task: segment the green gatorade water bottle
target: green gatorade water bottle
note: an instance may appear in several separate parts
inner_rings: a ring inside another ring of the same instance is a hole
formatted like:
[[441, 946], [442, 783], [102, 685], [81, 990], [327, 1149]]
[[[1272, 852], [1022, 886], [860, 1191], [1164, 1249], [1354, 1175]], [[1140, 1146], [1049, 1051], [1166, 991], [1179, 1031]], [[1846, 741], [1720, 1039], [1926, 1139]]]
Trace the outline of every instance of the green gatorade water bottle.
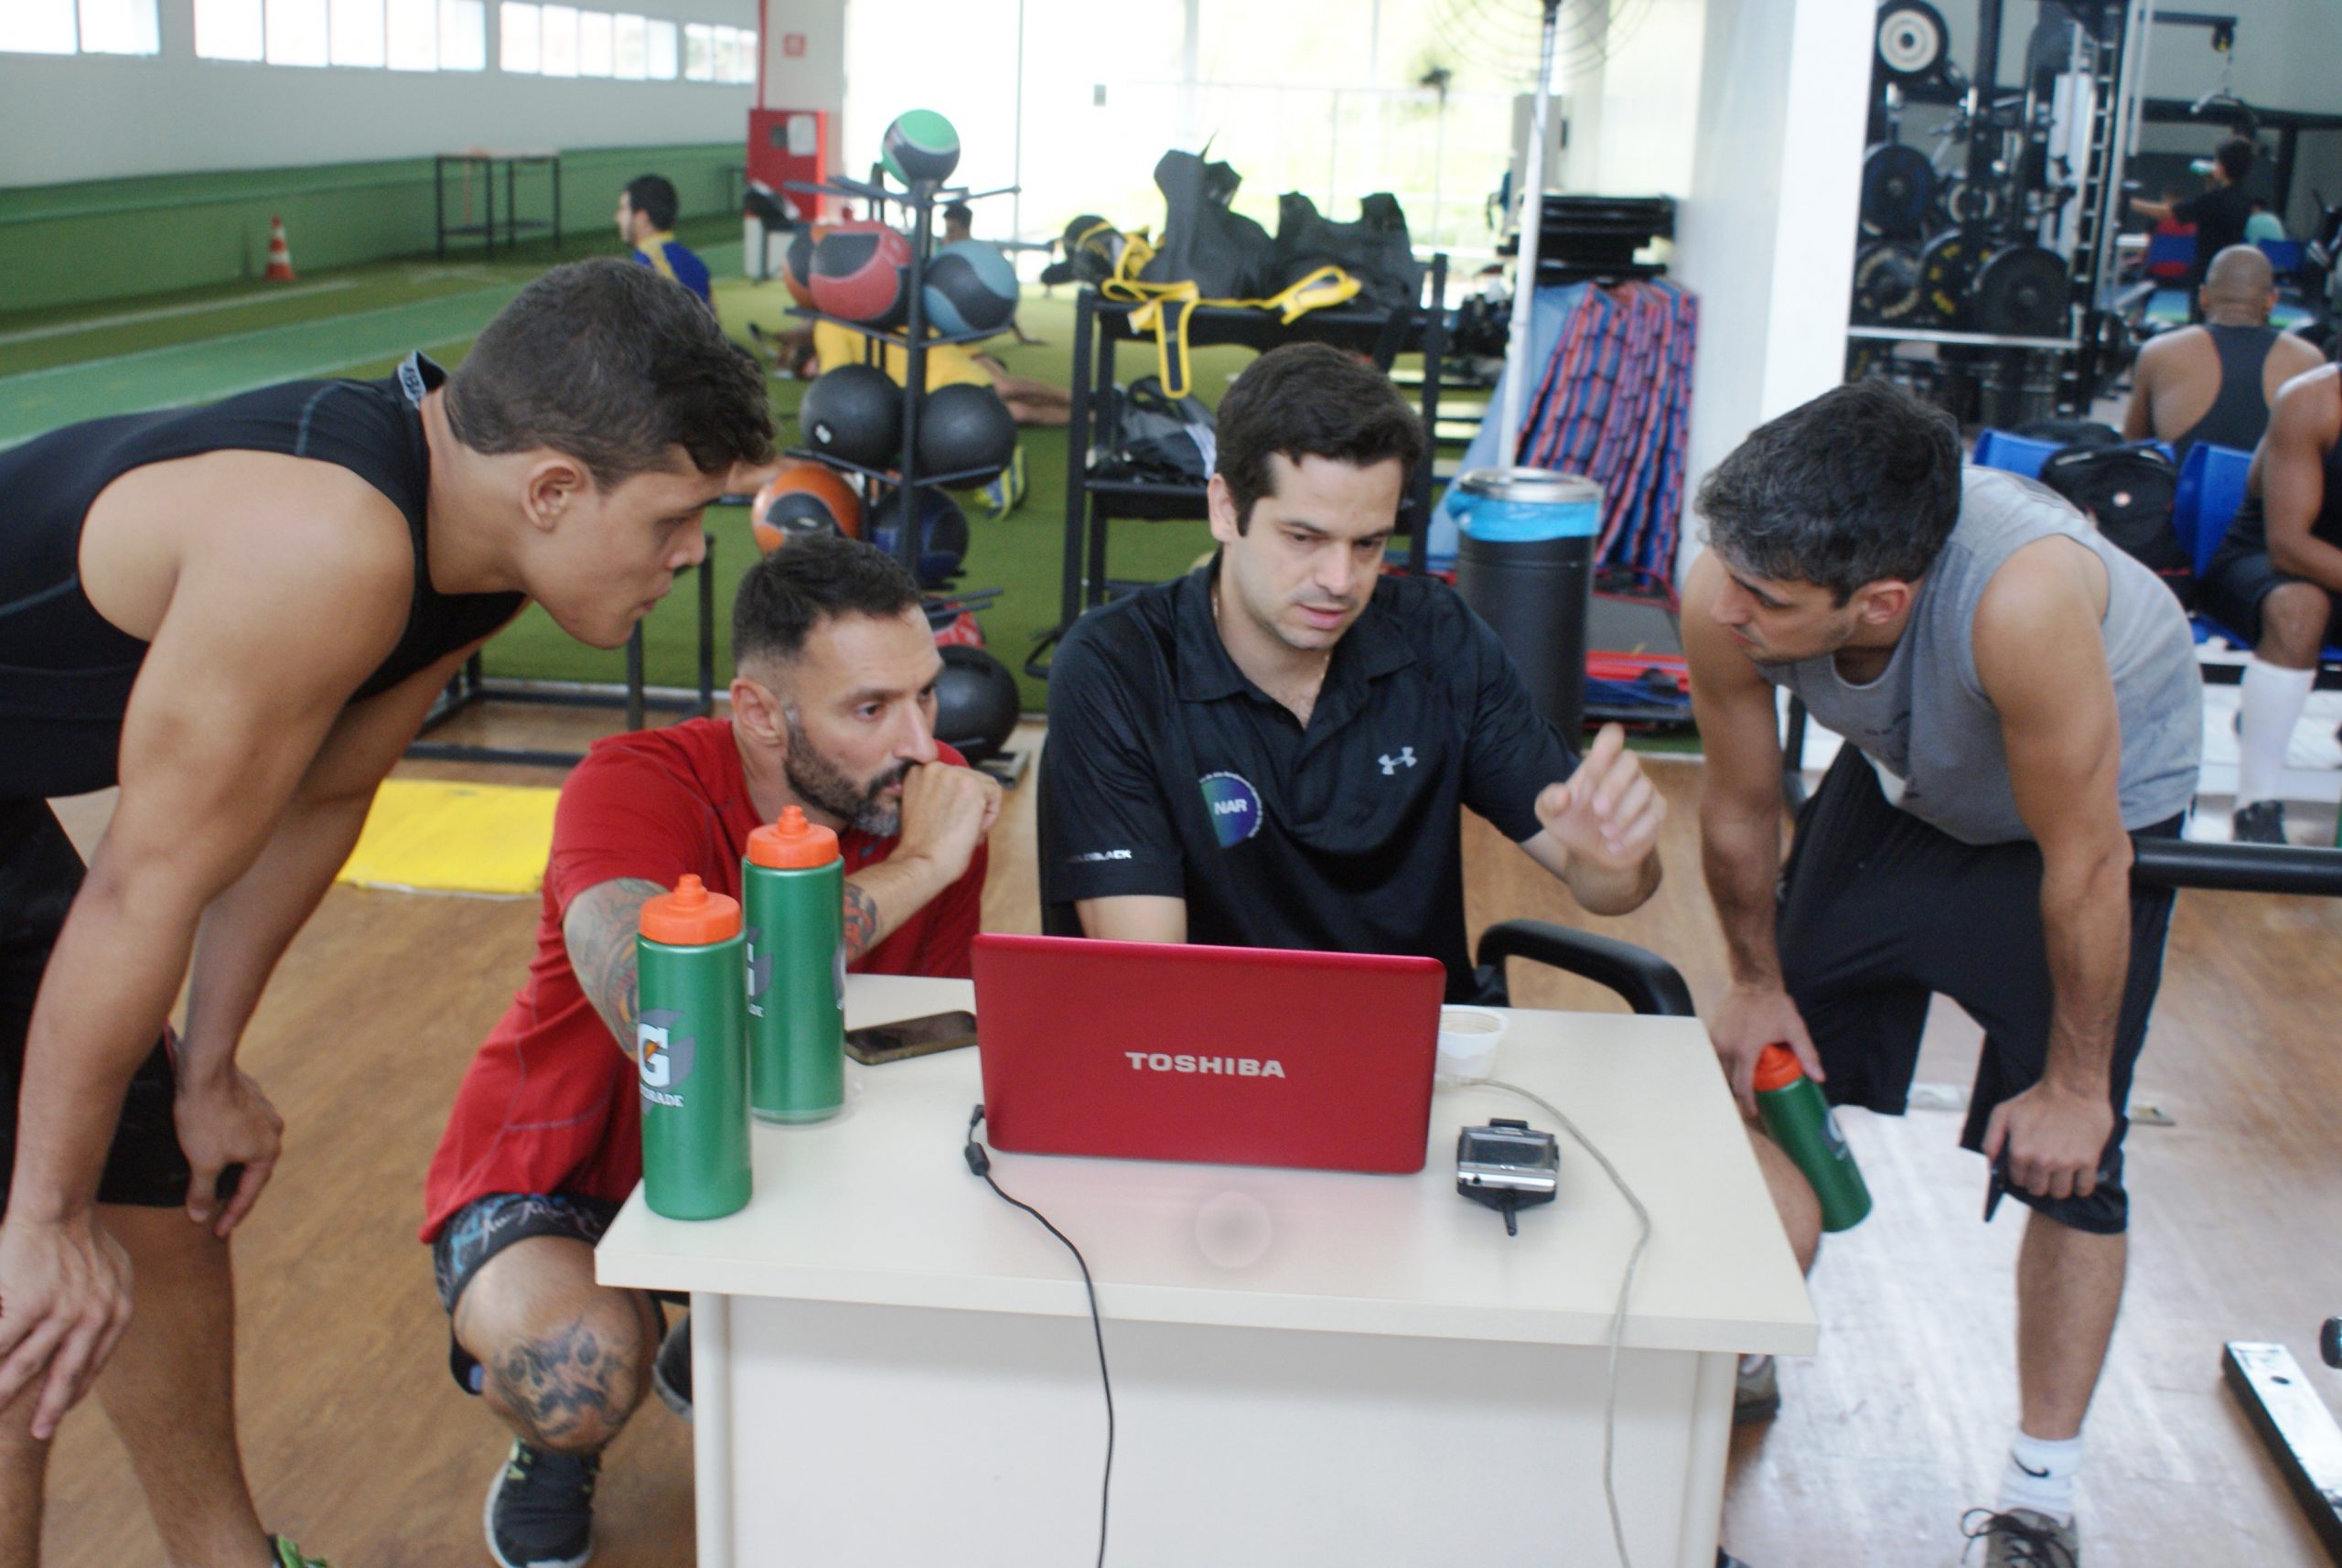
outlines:
[[776, 1122], [808, 1122], [835, 1115], [844, 1101], [843, 1019], [844, 965], [842, 926], [843, 864], [835, 832], [807, 821], [799, 806], [783, 809], [778, 822], [756, 828], [748, 837], [741, 877], [748, 939], [747, 1011], [750, 1104], [757, 1118]]
[[698, 875], [685, 875], [673, 893], [656, 896], [644, 903], [639, 917], [637, 1034], [641, 1100], [642, 1163], [645, 1200], [653, 1211], [672, 1219], [699, 1219], [727, 1216], [747, 1205], [751, 1190], [741, 913], [737, 900], [706, 891]]
[[1783, 1044], [1766, 1046], [1754, 1070], [1753, 1088], [1764, 1128], [1799, 1168], [1819, 1197], [1824, 1230], [1840, 1232], [1860, 1222], [1870, 1212], [1872, 1197], [1820, 1089], [1804, 1073], [1794, 1052]]

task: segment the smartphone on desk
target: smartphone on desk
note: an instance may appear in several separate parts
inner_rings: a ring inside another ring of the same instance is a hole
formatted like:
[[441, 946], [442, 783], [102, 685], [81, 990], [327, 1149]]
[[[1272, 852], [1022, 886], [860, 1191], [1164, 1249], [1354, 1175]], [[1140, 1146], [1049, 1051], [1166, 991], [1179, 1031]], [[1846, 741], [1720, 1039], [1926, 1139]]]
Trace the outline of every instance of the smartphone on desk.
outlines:
[[843, 1047], [852, 1058], [864, 1065], [876, 1065], [976, 1044], [976, 1021], [972, 1014], [962, 1010], [934, 1014], [919, 1017], [846, 1031]]

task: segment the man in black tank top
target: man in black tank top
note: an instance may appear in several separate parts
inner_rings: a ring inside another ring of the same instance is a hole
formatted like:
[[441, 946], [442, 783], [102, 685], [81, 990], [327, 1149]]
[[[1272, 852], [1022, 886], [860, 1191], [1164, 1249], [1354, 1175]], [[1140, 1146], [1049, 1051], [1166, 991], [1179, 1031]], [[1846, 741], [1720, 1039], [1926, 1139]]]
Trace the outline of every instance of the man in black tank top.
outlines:
[[2273, 274], [2266, 256], [2254, 245], [2236, 245], [2219, 252], [2199, 294], [2204, 323], [2159, 334], [2141, 349], [2133, 369], [2133, 390], [2123, 422], [2125, 441], [2161, 440], [2170, 445], [2180, 461], [2198, 441], [2250, 452], [2268, 424], [2270, 401], [2286, 380], [2317, 367], [2321, 357], [2309, 343], [2267, 324], [2277, 299]]
[[2275, 401], [2269, 428], [2251, 462], [2247, 498], [2207, 566], [2198, 589], [2203, 612], [2246, 639], [2254, 650], [2240, 682], [2238, 784], [2231, 825], [2237, 842], [2287, 843], [2280, 786], [2287, 746], [2313, 687], [2322, 648], [2342, 628], [2342, 380], [2336, 367], [2326, 366], [2285, 382]]
[[[0, 452], [0, 1568], [36, 1561], [45, 1451], [59, 1420], [115, 1349], [137, 1420], [121, 1427], [173, 1563], [224, 1565], [306, 1561], [260, 1529], [236, 1457], [227, 1237], [253, 1205], [277, 1157], [281, 1122], [234, 1055], [272, 968], [348, 856], [375, 790], [462, 660], [532, 597], [581, 640], [615, 648], [702, 551], [701, 510], [772, 449], [763, 377], [686, 290], [641, 268], [606, 260], [557, 269], [525, 290], [487, 328], [452, 378], [416, 355], [384, 382], [310, 382], [263, 390], [206, 408], [97, 420]], [[46, 800], [112, 785], [120, 796], [87, 872]], [[166, 1030], [174, 997], [191, 978], [183, 1035]]]

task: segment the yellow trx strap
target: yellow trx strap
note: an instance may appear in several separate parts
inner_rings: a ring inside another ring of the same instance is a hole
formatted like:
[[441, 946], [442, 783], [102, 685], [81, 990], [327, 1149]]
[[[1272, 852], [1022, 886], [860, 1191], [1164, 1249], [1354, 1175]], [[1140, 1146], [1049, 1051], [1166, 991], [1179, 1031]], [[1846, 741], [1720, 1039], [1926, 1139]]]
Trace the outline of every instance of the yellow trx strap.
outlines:
[[1100, 286], [1102, 297], [1141, 306], [1129, 317], [1133, 331], [1153, 331], [1156, 340], [1159, 374], [1166, 396], [1176, 398], [1189, 395], [1188, 321], [1197, 306], [1249, 307], [1274, 311], [1285, 326], [1310, 311], [1337, 306], [1358, 295], [1361, 284], [1341, 268], [1328, 264], [1316, 269], [1265, 299], [1207, 299], [1193, 280], [1149, 281], [1137, 275], [1156, 252], [1142, 234], [1129, 235], [1113, 275]]

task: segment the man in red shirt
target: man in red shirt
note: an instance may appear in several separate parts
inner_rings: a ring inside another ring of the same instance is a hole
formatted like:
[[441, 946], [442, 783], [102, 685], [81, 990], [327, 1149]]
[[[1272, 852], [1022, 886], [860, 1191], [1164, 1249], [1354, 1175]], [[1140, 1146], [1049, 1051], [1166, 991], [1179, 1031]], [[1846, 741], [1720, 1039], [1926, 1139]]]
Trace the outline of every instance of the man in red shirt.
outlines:
[[656, 1380], [668, 1402], [688, 1414], [688, 1322], [662, 1343], [662, 1309], [647, 1293], [597, 1285], [591, 1249], [641, 1175], [636, 1064], [636, 934], [639, 906], [688, 873], [736, 897], [747, 835], [792, 803], [841, 836], [847, 967], [864, 972], [966, 976], [985, 875], [985, 837], [999, 811], [999, 787], [934, 740], [934, 686], [941, 666], [913, 577], [886, 553], [848, 539], [797, 539], [747, 575], [735, 605], [732, 717], [615, 736], [596, 744], [563, 788], [544, 884], [537, 947], [528, 979], [469, 1068], [427, 1178], [425, 1226], [441, 1300], [451, 1315], [451, 1369], [466, 1391], [482, 1395], [517, 1436], [490, 1491], [485, 1525], [492, 1555], [507, 1568], [575, 1568], [591, 1554], [591, 1498], [601, 1454]]

